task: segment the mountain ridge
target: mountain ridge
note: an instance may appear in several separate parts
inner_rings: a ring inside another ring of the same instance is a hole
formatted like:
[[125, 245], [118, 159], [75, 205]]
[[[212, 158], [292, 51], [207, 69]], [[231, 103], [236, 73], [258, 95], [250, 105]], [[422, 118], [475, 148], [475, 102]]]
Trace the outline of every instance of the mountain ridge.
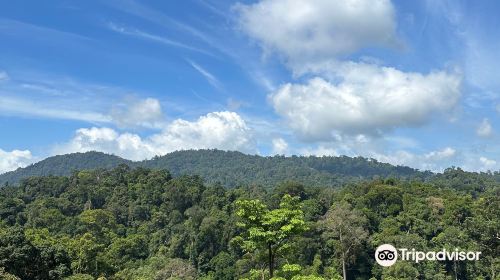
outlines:
[[434, 174], [429, 171], [421, 171], [407, 166], [396, 166], [361, 157], [354, 157], [340, 156], [336, 157], [328, 156], [319, 157], [311, 156], [268, 156], [250, 155], [235, 151], [209, 150], [183, 150], [169, 153], [162, 156], [156, 156], [148, 160], [138, 161], [127, 160], [115, 155], [94, 151], [53, 156], [23, 168], [0, 174], [0, 186], [17, 184], [26, 177], [54, 175], [59, 176], [69, 176], [73, 171], [102, 168], [107, 169], [113, 168], [121, 164], [125, 164], [133, 168], [140, 167], [156, 169], [168, 169], [173, 175], [196, 174], [202, 177], [207, 183], [214, 183], [218, 182], [225, 186], [234, 187], [239, 185], [258, 184], [268, 186], [287, 180], [293, 180], [312, 185], [322, 185], [335, 186], [347, 182], [378, 177], [415, 178], [426, 179]]

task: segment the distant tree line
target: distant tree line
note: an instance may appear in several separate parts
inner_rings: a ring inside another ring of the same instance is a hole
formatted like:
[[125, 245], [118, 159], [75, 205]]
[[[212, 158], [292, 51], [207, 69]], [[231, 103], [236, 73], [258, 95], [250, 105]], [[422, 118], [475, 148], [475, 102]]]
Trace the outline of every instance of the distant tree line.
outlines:
[[73, 171], [99, 168], [110, 169], [114, 168], [121, 164], [125, 164], [133, 168], [138, 167], [169, 170], [173, 176], [188, 175], [200, 175], [207, 184], [219, 183], [226, 187], [233, 187], [254, 184], [270, 188], [285, 180], [293, 180], [309, 186], [340, 186], [348, 182], [353, 182], [376, 177], [386, 178], [391, 177], [402, 179], [416, 179], [425, 180], [433, 176], [431, 172], [423, 172], [404, 166], [396, 166], [360, 157], [351, 158], [346, 156], [336, 157], [327, 156], [323, 157], [312, 157], [295, 156], [287, 157], [278, 155], [270, 157], [255, 156], [233, 151], [209, 150], [188, 150], [174, 152], [147, 160], [136, 162], [131, 161], [112, 155], [96, 152], [76, 153], [51, 157], [29, 166], [0, 175], [0, 187], [6, 185], [16, 185], [24, 178], [35, 176], [69, 176]]

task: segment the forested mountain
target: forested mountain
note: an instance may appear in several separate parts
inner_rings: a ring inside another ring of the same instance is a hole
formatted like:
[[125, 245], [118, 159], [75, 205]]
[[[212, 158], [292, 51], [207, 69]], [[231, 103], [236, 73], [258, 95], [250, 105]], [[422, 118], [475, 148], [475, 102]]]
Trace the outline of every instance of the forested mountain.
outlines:
[[408, 167], [396, 166], [360, 157], [351, 158], [346, 156], [336, 157], [310, 157], [296, 156], [288, 157], [282, 156], [264, 157], [256, 155], [247, 155], [239, 152], [214, 150], [192, 150], [188, 151], [179, 151], [138, 163], [139, 166], [158, 169], [167, 169], [175, 176], [183, 174], [198, 174], [208, 183], [220, 182], [225, 186], [233, 187], [240, 185], [257, 184], [265, 186], [273, 186], [285, 180], [292, 180], [314, 186], [337, 186], [345, 182], [368, 178], [370, 179], [375, 176], [405, 178], [412, 178], [416, 177], [425, 178], [432, 174], [428, 172], [422, 172]]
[[308, 185], [319, 186], [337, 186], [349, 181], [356, 181], [360, 179], [370, 179], [376, 176], [402, 178], [428, 178], [432, 173], [419, 171], [408, 167], [392, 165], [360, 157], [353, 158], [345, 156], [337, 157], [300, 157], [296, 156], [288, 157], [281, 156], [265, 157], [254, 155], [248, 155], [238, 152], [232, 152], [216, 150], [188, 150], [174, 152], [148, 160], [137, 162], [128, 161], [119, 157], [98, 152], [78, 153], [51, 157], [29, 166], [0, 175], [0, 187], [6, 183], [17, 184], [21, 179], [33, 176], [59, 175], [68, 176], [75, 170], [102, 168], [106, 169], [115, 167], [123, 163], [133, 167], [144, 167], [156, 169], [167, 169], [175, 176], [186, 174], [194, 174], [199, 175], [208, 183], [221, 182], [224, 186], [233, 187], [240, 185], [257, 184], [270, 187], [284, 180], [294, 180]]
[[[23, 280], [63, 279], [70, 280], [194, 280], [227, 280], [236, 279], [259, 280], [286, 280], [363, 279], [405, 280], [422, 279], [498, 279], [500, 272], [500, 183], [494, 179], [498, 174], [488, 176], [451, 169], [428, 182], [387, 179], [377, 179], [348, 184], [339, 188], [313, 187], [289, 181], [277, 184], [271, 189], [254, 186], [225, 188], [218, 184], [207, 184], [197, 175], [172, 176], [168, 171], [136, 168], [121, 165], [114, 169], [73, 172], [69, 177], [48, 176], [27, 178], [18, 187], [8, 186], [0, 189], [0, 279]], [[482, 257], [477, 261], [423, 261], [418, 263], [398, 260], [393, 266], [384, 268], [376, 263], [373, 256], [377, 245], [390, 243], [399, 248], [413, 248], [423, 251], [455, 250], [480, 251]]]
[[5, 173], [0, 175], [0, 186], [2, 186], [6, 183], [13, 184], [17, 184], [21, 179], [33, 176], [44, 176], [51, 175], [66, 176], [70, 175], [72, 171], [79, 170], [103, 168], [107, 169], [116, 167], [120, 164], [131, 164], [131, 161], [112, 155], [106, 154], [99, 152], [88, 152], [84, 153], [72, 153], [70, 154], [53, 156], [36, 163], [23, 168], [18, 168], [17, 170]]

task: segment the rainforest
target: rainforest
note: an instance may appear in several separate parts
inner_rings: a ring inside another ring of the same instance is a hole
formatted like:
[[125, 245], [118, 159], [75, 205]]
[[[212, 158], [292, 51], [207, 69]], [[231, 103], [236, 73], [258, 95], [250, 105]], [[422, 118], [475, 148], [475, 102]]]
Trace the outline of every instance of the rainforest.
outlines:
[[[73, 171], [69, 176], [41, 176], [24, 178], [18, 185], [6, 185], [0, 189], [0, 274], [3, 279], [246, 279], [345, 279], [497, 279], [499, 275], [500, 174], [467, 172], [453, 167], [429, 179], [369, 178], [336, 187], [311, 186], [286, 179], [269, 188], [254, 184], [225, 187], [219, 183], [207, 183], [198, 175], [185, 174], [174, 176], [167, 170], [132, 167], [120, 163], [116, 168]], [[375, 262], [374, 253], [377, 246], [384, 243], [424, 251], [448, 249], [481, 251], [479, 261], [430, 261], [418, 262], [400, 261], [386, 269]]]

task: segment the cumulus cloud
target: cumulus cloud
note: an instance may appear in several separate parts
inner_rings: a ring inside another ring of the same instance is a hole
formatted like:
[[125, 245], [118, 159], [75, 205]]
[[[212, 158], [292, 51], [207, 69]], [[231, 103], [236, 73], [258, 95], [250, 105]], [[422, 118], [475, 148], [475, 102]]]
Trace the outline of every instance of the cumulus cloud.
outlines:
[[424, 155], [424, 158], [432, 160], [440, 160], [452, 157], [453, 156], [456, 154], [456, 150], [450, 147], [447, 147], [442, 150], [434, 151], [428, 153]]
[[272, 153], [281, 155], [286, 153], [288, 150], [288, 143], [282, 138], [276, 138], [272, 140]]
[[401, 150], [386, 154], [384, 154], [373, 152], [369, 156], [378, 160], [379, 161], [389, 163], [395, 165], [401, 165], [408, 166], [422, 170], [430, 170], [436, 172], [442, 172], [446, 168], [450, 166], [450, 162], [452, 162], [453, 158], [457, 156], [456, 150], [450, 147], [446, 147], [440, 150], [432, 151], [423, 154], [419, 154]]
[[14, 170], [20, 167], [24, 167], [33, 162], [33, 156], [29, 150], [19, 150], [5, 151], [0, 148], [0, 174], [10, 171]]
[[334, 134], [339, 132], [347, 134], [376, 134], [391, 128], [421, 125], [430, 119], [433, 115], [451, 110], [457, 103], [461, 94], [460, 87], [462, 78], [457, 74], [452, 74], [441, 71], [432, 72], [426, 75], [412, 72], [405, 72], [389, 67], [381, 67], [374, 65], [358, 63], [346, 63], [342, 69], [338, 72], [341, 79], [337, 84], [318, 77], [314, 78], [303, 84], [285, 84], [269, 96], [271, 102], [277, 114], [286, 119], [291, 127], [303, 140], [330, 140]]
[[484, 171], [491, 170], [496, 166], [497, 162], [494, 160], [489, 159], [485, 157], [481, 157], [480, 156], [479, 161], [482, 165], [482, 168], [480, 168]]
[[300, 154], [306, 156], [320, 156], [318, 157], [325, 156], [338, 156], [339, 154], [337, 150], [336, 149], [321, 145], [317, 146], [319, 147], [313, 148], [307, 148], [301, 149]]
[[213, 112], [201, 117], [196, 121], [192, 122], [180, 119], [173, 122], [161, 133], [151, 137], [151, 141], [162, 150], [166, 152], [181, 149], [189, 149], [216, 148], [226, 150], [231, 150], [250, 151], [252, 143], [251, 139], [250, 130], [245, 121], [237, 113], [225, 111], [223, 112]]
[[161, 125], [163, 118], [162, 109], [159, 100], [152, 98], [140, 99], [132, 98], [130, 97], [123, 102], [114, 106], [111, 111], [111, 119], [120, 127], [144, 127], [153, 128]]
[[261, 0], [256, 3], [235, 5], [234, 9], [237, 13], [239, 25], [242, 31], [257, 42], [263, 49], [265, 54], [275, 53], [283, 58], [295, 77], [306, 75], [313, 78], [304, 83], [288, 83], [283, 85], [269, 95], [269, 99], [276, 113], [284, 119], [299, 138], [308, 142], [337, 140], [346, 135], [380, 135], [397, 127], [412, 127], [425, 124], [438, 115], [452, 111], [458, 103], [461, 96], [462, 75], [456, 71], [432, 71], [428, 73], [407, 72], [391, 67], [380, 66], [384, 63], [376, 58], [360, 59], [365, 62], [345, 61], [345, 58], [365, 48], [376, 47], [397, 47], [401, 45], [397, 35], [397, 25], [395, 9], [390, 0], [356, 0], [340, 1], [318, 0], [307, 1], [291, 0]]
[[456, 149], [449, 147], [422, 153], [418, 153], [403, 149], [392, 150], [388, 150], [376, 145], [376, 143], [368, 143], [365, 145], [358, 145], [363, 142], [357, 137], [345, 137], [344, 141], [340, 143], [323, 143], [319, 144], [315, 147], [308, 147], [298, 150], [299, 154], [306, 156], [332, 156], [347, 155], [353, 157], [361, 156], [367, 158], [372, 158], [382, 162], [394, 165], [408, 166], [422, 170], [430, 170], [436, 172], [440, 172], [451, 165], [460, 156]]
[[121, 134], [113, 129], [104, 127], [101, 128], [94, 127], [90, 128], [84, 128], [76, 130], [74, 137], [67, 143], [57, 146], [54, 151], [55, 154], [63, 154], [76, 152], [99, 151], [120, 156], [128, 159], [139, 160], [149, 158], [155, 155], [157, 151], [148, 143], [142, 139], [139, 135], [130, 133], [123, 133]]
[[256, 3], [247, 5], [237, 4], [234, 8], [238, 14], [239, 25], [244, 32], [258, 41], [266, 52], [277, 52], [284, 55], [290, 64], [300, 64], [305, 61], [317, 61], [351, 53], [365, 47], [380, 46], [392, 46], [397, 45], [395, 12], [394, 8], [389, 0], [348, 0], [344, 1], [316, 0], [305, 1], [297, 0], [263, 0]]
[[60, 154], [74, 152], [82, 152], [96, 150], [118, 155], [128, 159], [139, 160], [150, 158], [156, 155], [162, 155], [177, 150], [215, 148], [225, 150], [237, 150], [247, 152], [255, 152], [250, 130], [243, 119], [237, 114], [233, 112], [212, 112], [193, 121], [188, 121], [180, 119], [174, 121], [167, 126], [159, 133], [143, 138], [136, 134], [128, 133], [120, 133], [110, 128], [84, 128], [77, 130], [74, 137], [67, 143], [56, 147], [55, 153]]
[[489, 120], [486, 118], [484, 118], [478, 127], [476, 131], [477, 135], [481, 137], [488, 137], [492, 135], [493, 131], [492, 127]]

